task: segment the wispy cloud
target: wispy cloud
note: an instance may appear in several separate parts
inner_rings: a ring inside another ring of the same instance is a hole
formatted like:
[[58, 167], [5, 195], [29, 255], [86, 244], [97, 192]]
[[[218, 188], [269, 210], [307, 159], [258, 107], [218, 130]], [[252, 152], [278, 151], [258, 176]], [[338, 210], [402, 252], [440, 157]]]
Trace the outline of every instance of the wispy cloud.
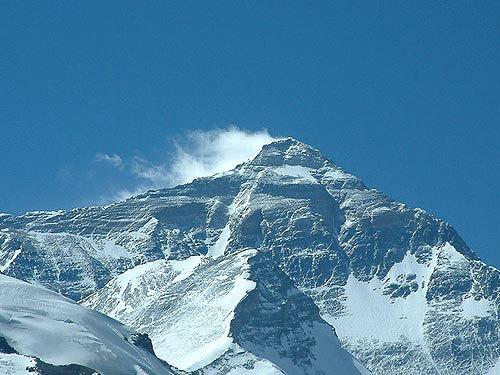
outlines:
[[96, 156], [96, 161], [105, 162], [129, 174], [134, 180], [134, 186], [117, 190], [113, 195], [112, 200], [120, 200], [147, 190], [173, 186], [184, 183], [190, 182], [196, 178], [211, 175], [232, 169], [237, 165], [257, 155], [263, 145], [278, 139], [271, 136], [266, 129], [253, 132], [233, 126], [209, 131], [199, 130], [188, 132], [185, 137], [174, 143], [173, 152], [161, 162], [153, 162], [138, 156], [131, 157], [126, 163], [119, 155], [101, 153]]
[[130, 164], [130, 170], [133, 175], [137, 178], [143, 181], [143, 185], [151, 188], [164, 187], [168, 187], [174, 185], [171, 175], [171, 171], [168, 164], [156, 164], [136, 155], [132, 160]]
[[100, 162], [111, 165], [111, 166], [119, 169], [123, 169], [124, 165], [122, 158], [118, 155], [117, 154], [97, 153], [95, 157], [95, 161]]
[[175, 143], [175, 152], [170, 161], [163, 165], [156, 165], [135, 157], [133, 170], [136, 175], [156, 185], [172, 186], [189, 182], [196, 178], [211, 175], [232, 169], [237, 165], [257, 155], [263, 145], [271, 142], [276, 139], [265, 130], [254, 132], [247, 131], [234, 126], [224, 129], [218, 129], [210, 131], [193, 131], [187, 134], [186, 138], [180, 143]]

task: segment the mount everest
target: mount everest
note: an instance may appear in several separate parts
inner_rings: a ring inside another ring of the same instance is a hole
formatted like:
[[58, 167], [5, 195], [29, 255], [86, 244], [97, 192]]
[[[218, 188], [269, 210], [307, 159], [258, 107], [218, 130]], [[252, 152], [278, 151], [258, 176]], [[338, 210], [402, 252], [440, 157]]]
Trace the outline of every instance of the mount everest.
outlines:
[[[0, 368], [28, 367], [38, 363], [81, 366], [105, 374], [160, 374], [192, 372], [199, 374], [457, 374], [500, 374], [499, 311], [500, 272], [482, 262], [450, 225], [419, 209], [410, 208], [365, 185], [360, 179], [340, 169], [315, 149], [289, 137], [265, 145], [257, 156], [232, 170], [169, 189], [150, 191], [111, 205], [53, 212], [31, 212], [20, 216], [0, 215], [0, 270], [5, 276], [0, 276], [0, 335], [6, 342], [0, 346]], [[54, 334], [62, 338], [57, 348], [48, 345]], [[138, 337], [151, 344], [137, 346], [130, 337]]]

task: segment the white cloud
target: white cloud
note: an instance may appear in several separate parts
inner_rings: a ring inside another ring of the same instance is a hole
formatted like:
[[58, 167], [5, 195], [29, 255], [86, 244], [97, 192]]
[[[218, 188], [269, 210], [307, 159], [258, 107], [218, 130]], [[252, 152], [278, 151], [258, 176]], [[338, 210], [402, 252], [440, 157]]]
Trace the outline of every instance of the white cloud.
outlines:
[[172, 185], [171, 180], [171, 173], [167, 165], [155, 164], [147, 160], [137, 156], [132, 159], [131, 165], [131, 171], [134, 176], [138, 178], [147, 182], [152, 188], [157, 187], [167, 187]]
[[277, 139], [271, 136], [265, 129], [254, 132], [241, 129], [235, 126], [207, 131], [198, 130], [187, 133], [185, 137], [174, 143], [173, 152], [160, 163], [155, 163], [139, 156], [124, 160], [119, 155], [100, 153], [96, 155], [96, 161], [107, 163], [125, 173], [123, 176], [133, 177], [126, 187], [120, 187], [110, 194], [102, 197], [98, 202], [102, 204], [122, 200], [150, 189], [164, 188], [190, 182], [196, 178], [207, 176], [230, 170], [239, 164], [256, 156], [263, 146]]
[[265, 130], [252, 132], [232, 126], [227, 128], [208, 131], [199, 130], [188, 133], [186, 139], [180, 143], [176, 143], [174, 154], [170, 162], [163, 165], [152, 164], [146, 160], [136, 157], [132, 164], [132, 171], [137, 177], [150, 182], [151, 187], [167, 187], [189, 182], [196, 178], [211, 175], [232, 169], [237, 165], [257, 155], [263, 145], [276, 140]]
[[97, 155], [96, 153], [95, 160], [98, 162], [102, 162], [110, 165], [115, 168], [122, 169], [124, 165], [122, 158], [119, 155], [115, 154], [98, 153]]

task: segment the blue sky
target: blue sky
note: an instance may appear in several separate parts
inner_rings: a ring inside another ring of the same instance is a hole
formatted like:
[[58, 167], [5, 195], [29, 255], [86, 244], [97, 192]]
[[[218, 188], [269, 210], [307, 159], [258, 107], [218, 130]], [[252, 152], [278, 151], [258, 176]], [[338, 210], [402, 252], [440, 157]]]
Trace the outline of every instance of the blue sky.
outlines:
[[[196, 134], [211, 134], [216, 143], [232, 123], [247, 131], [241, 139], [258, 141], [267, 138], [264, 128], [273, 136], [292, 136], [316, 147], [345, 169], [363, 178], [365, 182], [410, 205], [419, 206], [452, 223], [468, 243], [487, 261], [499, 267], [500, 257], [496, 236], [500, 233], [498, 196], [500, 176], [500, 2], [403, 2], [387, 1], [305, 2], [301, 1], [181, 2], [10, 2], [3, 2], [0, 15], [2, 50], [0, 57], [0, 212], [19, 213], [29, 210], [66, 208], [103, 202], [127, 192], [172, 181], [172, 167], [182, 155], [189, 157], [214, 149], [196, 140]], [[166, 173], [170, 179], [162, 180], [155, 177]]]

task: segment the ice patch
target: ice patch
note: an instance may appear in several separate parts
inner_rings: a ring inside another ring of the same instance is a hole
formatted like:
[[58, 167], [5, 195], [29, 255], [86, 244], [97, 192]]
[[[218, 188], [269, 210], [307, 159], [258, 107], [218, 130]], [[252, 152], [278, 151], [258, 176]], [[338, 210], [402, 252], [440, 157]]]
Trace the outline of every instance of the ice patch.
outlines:
[[297, 166], [286, 165], [273, 168], [273, 171], [278, 174], [284, 176], [288, 176], [302, 179], [313, 183], [317, 183], [317, 181], [311, 174], [311, 169], [303, 166]]
[[203, 367], [209, 364], [222, 355], [229, 347], [232, 343], [232, 339], [227, 336], [221, 336], [214, 340], [209, 342], [203, 346], [196, 350], [183, 357], [182, 360], [177, 363], [178, 367], [187, 371], [193, 371]]
[[465, 298], [462, 302], [461, 306], [462, 310], [462, 316], [467, 319], [471, 319], [477, 317], [488, 317], [494, 309], [490, 301], [483, 298], [479, 300], [475, 300], [474, 298], [470, 297], [469, 298]]
[[151, 273], [162, 267], [166, 261], [163, 259], [159, 259], [159, 260], [148, 262], [137, 266], [126, 271], [120, 275], [120, 278], [115, 279], [118, 281], [118, 285], [120, 285], [120, 293], [124, 293], [125, 291], [132, 292], [140, 286], [140, 279], [142, 275]]
[[374, 209], [373, 209], [370, 214], [373, 217], [377, 216], [382, 215], [384, 214], [393, 211], [388, 207], [378, 207]]
[[336, 170], [330, 169], [332, 170], [330, 170], [324, 174], [324, 177], [328, 177], [333, 179], [338, 180], [352, 179], [354, 177], [353, 176], [338, 169]]
[[[243, 209], [247, 202], [242, 201], [241, 197], [237, 196], [234, 200], [232, 204], [228, 206], [228, 210], [227, 215], [228, 219], [226, 224], [222, 230], [218, 238], [214, 244], [209, 248], [206, 255], [213, 258], [217, 258], [223, 255], [229, 243], [231, 235], [231, 229], [230, 227], [231, 217], [234, 213]], [[237, 207], [239, 202], [243, 207]], [[245, 194], [242, 195], [245, 197]]]
[[184, 260], [171, 260], [169, 263], [173, 270], [179, 273], [173, 280], [172, 282], [178, 282], [183, 280], [189, 277], [200, 263], [202, 260], [202, 256], [192, 256]]
[[[433, 257], [429, 264], [419, 263], [414, 255], [407, 253], [401, 262], [394, 264], [386, 277], [382, 280], [374, 278], [368, 282], [364, 282], [357, 279], [351, 274], [348, 279], [345, 289], [346, 300], [343, 304], [346, 310], [342, 316], [334, 317], [328, 315], [322, 316], [325, 320], [335, 327], [339, 337], [358, 340], [369, 339], [377, 339], [381, 341], [393, 342], [397, 341], [403, 336], [418, 342], [423, 342], [422, 324], [427, 308], [426, 294], [428, 281], [437, 261], [437, 252], [433, 250]], [[412, 274], [416, 276], [415, 281], [418, 282], [419, 288], [405, 297], [393, 298], [384, 293], [384, 288], [388, 283], [396, 282], [398, 275]]]
[[223, 255], [228, 245], [231, 233], [229, 223], [229, 221], [223, 229], [219, 237], [215, 243], [210, 247], [207, 253], [208, 256], [215, 258], [217, 258]]
[[131, 258], [131, 255], [123, 246], [116, 244], [111, 240], [104, 240], [102, 243], [101, 254], [104, 258], [109, 259], [114, 259]]

